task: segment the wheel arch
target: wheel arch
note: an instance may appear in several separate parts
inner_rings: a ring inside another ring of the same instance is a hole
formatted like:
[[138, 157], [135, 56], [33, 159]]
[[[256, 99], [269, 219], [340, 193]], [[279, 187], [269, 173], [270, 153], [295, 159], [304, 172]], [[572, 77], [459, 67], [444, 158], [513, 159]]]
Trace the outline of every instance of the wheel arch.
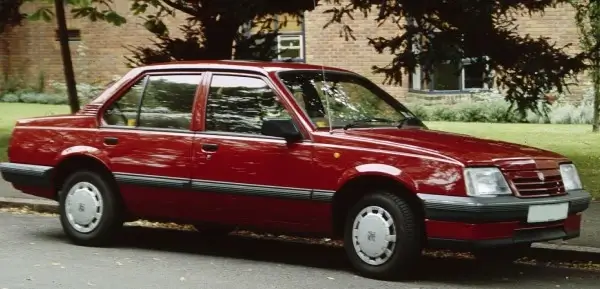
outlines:
[[334, 195], [332, 202], [332, 219], [333, 235], [337, 238], [343, 237], [344, 227], [347, 214], [351, 207], [370, 191], [378, 189], [385, 190], [407, 201], [410, 206], [417, 215], [417, 220], [419, 220], [424, 229], [425, 213], [424, 204], [416, 193], [415, 188], [412, 184], [390, 175], [375, 173], [370, 173], [360, 174], [346, 180], [339, 188]]
[[114, 185], [116, 185], [116, 180], [109, 167], [106, 163], [99, 158], [93, 155], [82, 153], [73, 153], [65, 156], [60, 159], [54, 169], [53, 179], [53, 183], [55, 191], [55, 197], [58, 201], [58, 194], [61, 189], [64, 182], [69, 175], [78, 170], [84, 169], [96, 172], [107, 178]]

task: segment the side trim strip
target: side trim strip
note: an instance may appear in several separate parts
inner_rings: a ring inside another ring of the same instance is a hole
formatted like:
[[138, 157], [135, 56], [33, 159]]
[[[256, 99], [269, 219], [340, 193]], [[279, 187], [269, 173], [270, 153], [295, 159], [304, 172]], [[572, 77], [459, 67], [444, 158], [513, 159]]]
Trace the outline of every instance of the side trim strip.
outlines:
[[46, 166], [26, 164], [4, 162], [0, 164], [0, 172], [5, 173], [10, 173], [30, 176], [35, 177], [43, 177], [47, 175], [47, 173], [53, 168], [50, 166]]
[[232, 183], [213, 182], [197, 180], [192, 180], [192, 189], [202, 191], [207, 191], [227, 194], [246, 195], [272, 197], [295, 199], [310, 200], [311, 194], [311, 190], [305, 189], [270, 187], [263, 186]]
[[115, 178], [118, 183], [133, 185], [146, 186], [165, 188], [180, 189], [189, 188], [190, 184], [189, 180], [184, 179], [170, 178], [162, 177], [164, 178], [159, 178], [147, 176], [134, 175], [124, 174], [119, 173], [115, 174]]
[[122, 173], [114, 173], [116, 179], [118, 183], [151, 187], [174, 189], [185, 189], [218, 193], [227, 194], [270, 197], [287, 199], [308, 200], [323, 202], [329, 202], [333, 199], [334, 191], [324, 190], [318, 190], [302, 188], [296, 188], [273, 186], [267, 186], [252, 184], [213, 181], [197, 179], [188, 180], [190, 179], [168, 177], [145, 175]]
[[333, 198], [334, 192], [335, 191], [323, 190], [312, 190], [311, 200], [316, 201], [331, 202]]
[[3, 162], [5, 163], [0, 163], [0, 172], [4, 180], [15, 185], [42, 187], [51, 187], [52, 185], [51, 177], [53, 168], [49, 166], [45, 166], [26, 164]]

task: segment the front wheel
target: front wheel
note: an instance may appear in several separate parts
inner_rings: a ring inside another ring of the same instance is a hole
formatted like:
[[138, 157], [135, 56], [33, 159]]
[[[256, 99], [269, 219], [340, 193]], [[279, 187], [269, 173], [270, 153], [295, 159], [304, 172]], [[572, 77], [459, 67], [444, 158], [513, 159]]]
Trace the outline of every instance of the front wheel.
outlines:
[[78, 245], [91, 246], [100, 246], [108, 244], [123, 224], [122, 211], [115, 186], [105, 177], [93, 171], [77, 171], [70, 175], [64, 183], [59, 196], [59, 208], [61, 224], [65, 233], [71, 241]]
[[366, 196], [354, 205], [347, 216], [344, 235], [344, 247], [351, 263], [358, 272], [365, 277], [379, 279], [392, 279], [408, 277], [414, 270], [421, 256], [422, 248], [422, 228], [409, 204], [401, 198], [388, 192], [380, 191]]

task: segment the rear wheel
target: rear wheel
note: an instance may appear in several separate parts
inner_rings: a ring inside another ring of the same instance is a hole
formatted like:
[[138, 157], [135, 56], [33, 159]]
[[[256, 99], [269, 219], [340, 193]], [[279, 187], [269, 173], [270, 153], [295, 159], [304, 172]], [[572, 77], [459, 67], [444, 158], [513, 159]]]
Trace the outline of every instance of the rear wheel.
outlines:
[[407, 202], [395, 195], [384, 191], [379, 191], [364, 197], [353, 206], [347, 217], [344, 235], [344, 244], [346, 252], [353, 267], [363, 276], [378, 279], [393, 279], [407, 277], [413, 272], [421, 256], [422, 248], [421, 238], [422, 234], [422, 229], [413, 211]]
[[65, 233], [71, 241], [79, 245], [90, 246], [99, 246], [106, 245], [112, 240], [116, 233], [123, 226], [122, 210], [120, 204], [116, 187], [108, 179], [97, 172], [83, 170], [72, 173], [65, 181], [59, 194], [59, 208], [61, 224]]

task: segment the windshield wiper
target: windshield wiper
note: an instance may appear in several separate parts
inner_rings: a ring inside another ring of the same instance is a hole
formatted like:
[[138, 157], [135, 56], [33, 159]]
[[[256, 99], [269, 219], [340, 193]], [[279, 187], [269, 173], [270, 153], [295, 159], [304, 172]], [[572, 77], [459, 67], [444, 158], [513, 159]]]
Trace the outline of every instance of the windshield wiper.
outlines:
[[378, 118], [374, 117], [376, 118], [368, 118], [356, 120], [349, 123], [344, 126], [343, 129], [346, 130], [350, 128], [356, 127], [361, 124], [370, 123], [376, 123], [380, 122], [387, 123], [394, 123], [395, 121], [383, 118]]
[[406, 116], [398, 125], [398, 126], [396, 127], [401, 128], [405, 125], [418, 126], [423, 126], [424, 128], [424, 125], [420, 119], [416, 117], [412, 116]]

